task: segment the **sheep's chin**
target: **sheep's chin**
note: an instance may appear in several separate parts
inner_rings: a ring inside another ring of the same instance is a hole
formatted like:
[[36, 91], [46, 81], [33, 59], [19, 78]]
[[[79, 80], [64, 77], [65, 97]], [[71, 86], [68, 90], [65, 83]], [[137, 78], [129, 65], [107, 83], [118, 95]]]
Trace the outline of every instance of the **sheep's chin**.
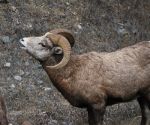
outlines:
[[27, 50], [27, 48], [25, 47], [21, 47], [22, 50]]

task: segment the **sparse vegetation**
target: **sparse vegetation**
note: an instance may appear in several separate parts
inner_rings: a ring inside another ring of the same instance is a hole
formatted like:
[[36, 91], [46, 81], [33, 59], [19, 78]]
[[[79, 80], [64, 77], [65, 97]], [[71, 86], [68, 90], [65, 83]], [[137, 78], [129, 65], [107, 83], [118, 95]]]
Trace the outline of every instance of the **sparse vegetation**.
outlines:
[[[113, 51], [120, 48], [134, 44], [140, 41], [150, 40], [150, 23], [149, 19], [150, 7], [150, 0], [115, 0], [98, 0], [99, 4], [96, 3], [97, 0], [19, 0], [8, 0], [10, 4], [0, 4], [0, 91], [5, 98], [8, 112], [8, 121], [14, 125], [20, 125], [24, 120], [28, 120], [37, 125], [66, 125], [78, 125], [87, 122], [87, 115], [85, 110], [81, 110], [77, 108], [74, 108], [68, 104], [57, 90], [53, 87], [46, 74], [41, 68], [37, 62], [26, 53], [21, 51], [18, 41], [21, 37], [30, 36], [38, 36], [50, 30], [58, 28], [66, 28], [71, 30], [75, 35], [76, 43], [73, 49], [75, 52], [80, 53], [92, 51]], [[105, 125], [127, 125], [136, 117], [140, 115], [140, 111], [139, 106], [135, 100], [131, 103], [125, 103], [116, 105], [112, 107], [108, 107], [105, 116]], [[15, 74], [21, 76], [22, 80], [18, 81], [14, 79]], [[5, 63], [10, 63], [11, 67], [5, 67]], [[140, 122], [140, 117], [136, 123]]]

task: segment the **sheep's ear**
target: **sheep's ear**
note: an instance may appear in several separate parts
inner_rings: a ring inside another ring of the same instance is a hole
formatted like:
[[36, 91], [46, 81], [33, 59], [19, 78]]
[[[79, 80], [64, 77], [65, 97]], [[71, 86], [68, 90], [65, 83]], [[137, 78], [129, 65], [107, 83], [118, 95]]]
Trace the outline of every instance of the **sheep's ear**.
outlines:
[[58, 55], [63, 54], [63, 49], [60, 47], [53, 47], [53, 51], [52, 49], [53, 53], [53, 54], [57, 54]]

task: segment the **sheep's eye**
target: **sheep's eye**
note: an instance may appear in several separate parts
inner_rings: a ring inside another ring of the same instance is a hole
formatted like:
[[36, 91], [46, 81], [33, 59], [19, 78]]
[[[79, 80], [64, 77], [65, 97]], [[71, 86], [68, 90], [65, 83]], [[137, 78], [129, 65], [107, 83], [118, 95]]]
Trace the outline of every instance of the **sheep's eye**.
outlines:
[[39, 43], [39, 45], [43, 46], [41, 47], [45, 47], [47, 46], [42, 43]]

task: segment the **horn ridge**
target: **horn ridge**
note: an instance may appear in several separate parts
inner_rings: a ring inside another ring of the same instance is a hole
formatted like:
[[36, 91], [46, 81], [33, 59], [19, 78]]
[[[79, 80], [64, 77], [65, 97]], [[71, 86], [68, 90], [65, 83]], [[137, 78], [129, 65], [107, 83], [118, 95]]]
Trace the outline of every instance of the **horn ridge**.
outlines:
[[60, 29], [62, 28], [58, 29], [55, 29], [50, 31], [50, 33], [57, 34], [64, 36], [69, 42], [71, 46], [72, 48], [75, 42], [75, 38], [74, 40], [73, 33], [72, 32], [66, 29]]
[[59, 69], [65, 66], [69, 62], [70, 58], [71, 50], [71, 46], [69, 42], [66, 38], [61, 35], [57, 34], [51, 34], [51, 33], [46, 36], [55, 44], [59, 46], [63, 49], [63, 54], [64, 52], [62, 60], [57, 64], [53, 66], [47, 66], [48, 68], [53, 69]]

